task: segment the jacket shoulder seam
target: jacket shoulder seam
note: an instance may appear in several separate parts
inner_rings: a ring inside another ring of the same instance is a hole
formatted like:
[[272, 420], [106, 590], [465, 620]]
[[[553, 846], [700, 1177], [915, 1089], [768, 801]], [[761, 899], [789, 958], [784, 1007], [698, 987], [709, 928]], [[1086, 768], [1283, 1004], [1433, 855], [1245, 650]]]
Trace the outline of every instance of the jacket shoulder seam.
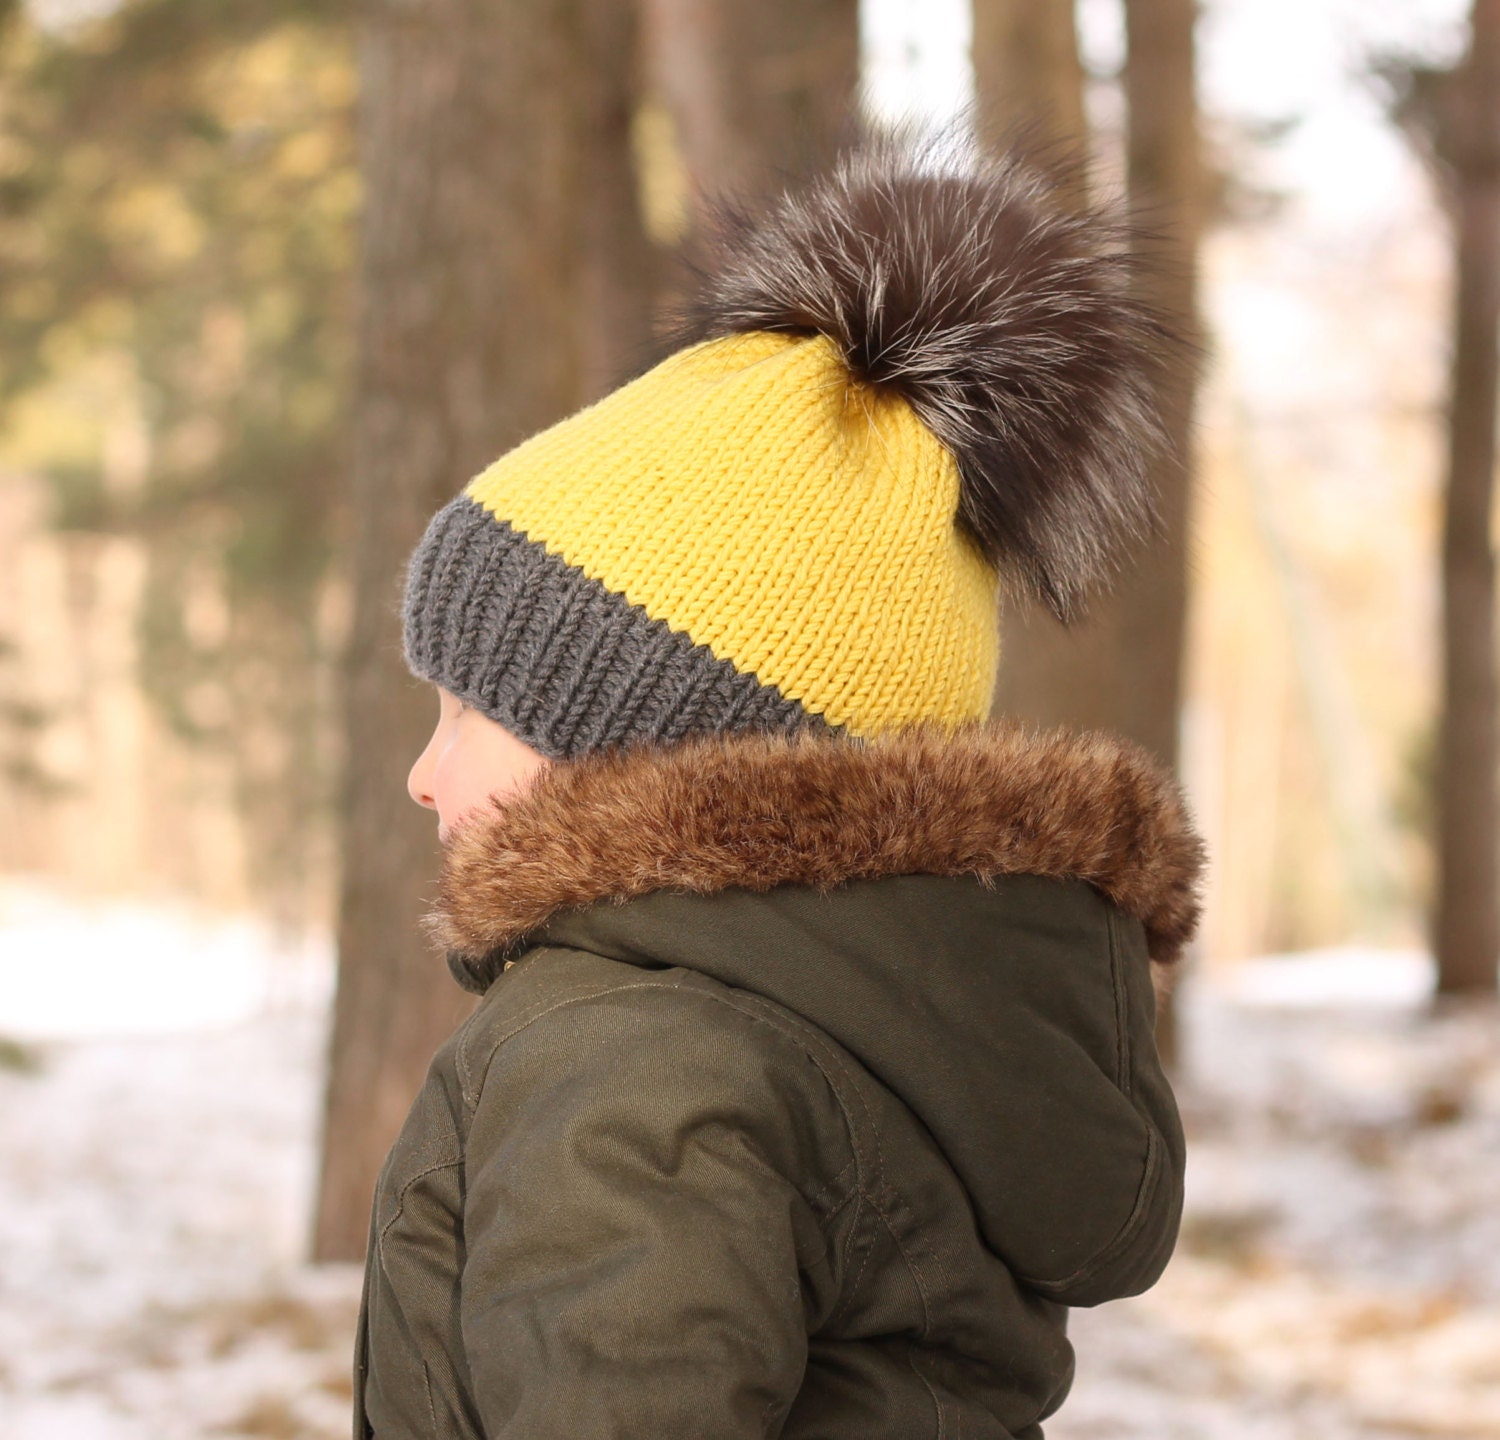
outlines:
[[[835, 1219], [853, 1199], [855, 1207], [838, 1253], [840, 1274], [849, 1275], [851, 1256], [871, 1185], [884, 1184], [884, 1162], [877, 1128], [857, 1085], [830, 1042], [809, 1024], [784, 1007], [716, 981], [717, 989], [695, 988], [691, 991], [734, 1011], [744, 1019], [771, 1029], [815, 1066], [839, 1108], [852, 1157], [832, 1184], [854, 1169], [854, 1175], [844, 1196], [816, 1220], [826, 1241]], [[620, 985], [592, 985], [561, 997], [552, 996], [521, 1014], [487, 1049], [472, 1096], [463, 1097], [471, 1115], [476, 1108], [484, 1077], [502, 1045], [559, 1008], [625, 992], [655, 989], [681, 992], [685, 987], [656, 980], [639, 980]], [[845, 1288], [829, 1322], [851, 1305], [872, 1253], [867, 1251], [858, 1272]], [[861, 1127], [868, 1133], [874, 1166], [860, 1143]], [[806, 1204], [816, 1212], [813, 1198], [798, 1190]], [[863, 1127], [855, 1120], [851, 1098], [863, 1119]], [[820, 1198], [828, 1194], [829, 1183], [819, 1193]], [[763, 1008], [777, 1017], [756, 1012]]]
[[[463, 1039], [458, 1047], [455, 1063], [460, 1082], [461, 1092], [466, 1109], [471, 1116], [477, 1107], [483, 1080], [495, 1053], [506, 1040], [525, 1029], [546, 1014], [560, 1006], [634, 987], [601, 985], [596, 981], [575, 983], [560, 996], [554, 993], [540, 999], [513, 1016], [502, 1034], [490, 1042], [483, 1052], [483, 1062], [476, 1067], [473, 1063], [472, 1047], [478, 1014], [465, 1024]], [[594, 953], [580, 950], [576, 947], [551, 946], [547, 949], [567, 949], [586, 954]]]
[[[839, 1107], [853, 1157], [831, 1184], [823, 1186], [820, 1197], [853, 1168], [854, 1178], [843, 1198], [819, 1221], [820, 1229], [825, 1232], [852, 1198], [856, 1207], [839, 1253], [841, 1273], [848, 1275], [850, 1254], [868, 1196], [867, 1183], [884, 1183], [884, 1162], [880, 1148], [878, 1130], [858, 1088], [833, 1046], [809, 1024], [778, 1005], [781, 1022], [753, 1013], [743, 991], [719, 995], [706, 990], [710, 998], [729, 1006], [753, 1021], [770, 1027], [802, 1052], [819, 1071]], [[860, 1148], [859, 1135], [845, 1090], [829, 1072], [829, 1065], [837, 1070], [862, 1114], [876, 1159], [872, 1173]], [[830, 1318], [830, 1322], [851, 1303], [870, 1258], [868, 1250], [859, 1270]], [[756, 996], [753, 1004], [771, 1009], [775, 1003]], [[812, 1052], [814, 1043], [827, 1051], [822, 1060]], [[807, 1030], [807, 1040], [793, 1033], [792, 1026]]]
[[445, 1171], [463, 1168], [464, 1162], [462, 1156], [444, 1160], [430, 1165], [411, 1176], [402, 1185], [391, 1216], [379, 1230], [376, 1244], [383, 1246], [387, 1235], [403, 1216], [406, 1197], [412, 1188], [428, 1176]]
[[[836, 1068], [847, 1082], [850, 1078], [835, 1053], [820, 1057], [790, 1026], [761, 1015], [729, 993], [719, 994], [713, 990], [692, 988], [689, 992], [731, 1009], [746, 1020], [768, 1028], [812, 1062], [838, 1104], [853, 1158], [816, 1193], [821, 1200], [853, 1168], [856, 1174], [849, 1188], [851, 1193], [861, 1192], [869, 1168], [844, 1090], [829, 1073], [829, 1066]], [[553, 996], [523, 1012], [487, 1049], [480, 1073], [486, 1075], [496, 1055], [506, 1042], [557, 1010], [604, 997], [653, 989], [682, 994], [686, 987], [657, 980], [639, 980], [620, 985], [602, 985], [595, 983], [559, 997]], [[883, 1164], [872, 1120], [855, 1087], [851, 1085], [870, 1130], [876, 1154], [872, 1179], [882, 1176]], [[474, 1087], [474, 1095], [465, 1094], [464, 1101], [471, 1114], [477, 1106], [483, 1078]], [[810, 1205], [813, 1197], [803, 1195]]]

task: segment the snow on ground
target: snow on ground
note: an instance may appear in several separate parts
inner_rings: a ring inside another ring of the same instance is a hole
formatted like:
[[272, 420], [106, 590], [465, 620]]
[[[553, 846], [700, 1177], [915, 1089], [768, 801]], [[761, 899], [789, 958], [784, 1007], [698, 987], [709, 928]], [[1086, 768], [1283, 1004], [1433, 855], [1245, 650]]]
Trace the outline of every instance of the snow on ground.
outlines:
[[[328, 961], [280, 956], [263, 933], [163, 912], [68, 907], [43, 892], [0, 887], [0, 1035], [20, 1038], [0, 1056], [0, 1440], [202, 1440], [222, 1436], [314, 1440], [347, 1435], [350, 1349], [359, 1281], [353, 1269], [314, 1270], [299, 1263], [311, 1190]], [[1184, 1239], [1166, 1277], [1149, 1295], [1074, 1316], [1079, 1365], [1074, 1394], [1047, 1429], [1049, 1440], [1380, 1440], [1396, 1437], [1500, 1438], [1500, 1017], [1493, 1007], [1428, 1015], [1421, 957], [1351, 951], [1265, 961], [1184, 991], [1185, 1075], [1180, 1091], [1192, 1145]]]
[[256, 927], [134, 907], [70, 908], [45, 891], [0, 887], [0, 1038], [0, 1143], [0, 1440], [194, 1440], [208, 1436], [343, 1437], [348, 1433], [351, 1338], [359, 1277], [349, 1266], [317, 1271], [301, 1264], [312, 1184], [328, 974], [327, 958], [281, 953]]

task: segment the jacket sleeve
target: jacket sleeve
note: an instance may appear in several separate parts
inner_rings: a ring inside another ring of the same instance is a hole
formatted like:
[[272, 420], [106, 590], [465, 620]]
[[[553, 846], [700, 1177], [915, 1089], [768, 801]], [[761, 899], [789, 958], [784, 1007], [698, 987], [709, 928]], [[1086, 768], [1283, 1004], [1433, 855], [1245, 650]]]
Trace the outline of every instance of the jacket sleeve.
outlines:
[[702, 990], [647, 981], [553, 1005], [495, 1046], [483, 1081], [467, 1147], [461, 1318], [467, 1361], [485, 1433], [492, 1440], [594, 1440], [701, 1435], [723, 1440], [777, 1435], [802, 1380], [807, 1348], [795, 1239], [811, 1221], [791, 1175], [809, 1128], [796, 1120], [800, 1054], [752, 1016]]

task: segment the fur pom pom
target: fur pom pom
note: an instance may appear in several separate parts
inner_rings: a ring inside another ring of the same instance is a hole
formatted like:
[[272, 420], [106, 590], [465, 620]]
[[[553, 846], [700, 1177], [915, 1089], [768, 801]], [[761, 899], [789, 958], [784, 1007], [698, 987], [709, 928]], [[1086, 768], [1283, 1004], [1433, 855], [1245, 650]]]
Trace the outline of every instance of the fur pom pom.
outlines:
[[1083, 204], [1076, 185], [1014, 154], [988, 160], [958, 141], [891, 137], [858, 150], [822, 181], [783, 196], [762, 214], [727, 205], [719, 209], [715, 250], [684, 337], [702, 339], [760, 330], [826, 334], [839, 346], [854, 381], [900, 394], [955, 457], [961, 476], [960, 519], [1003, 575], [1039, 596], [1060, 619], [1073, 619], [1086, 592], [1109, 574], [1122, 544], [1149, 528], [1152, 508], [1145, 470], [1162, 437], [1153, 398], [1155, 369], [1181, 352], [1181, 342], [1149, 306], [1131, 294], [1129, 232]]

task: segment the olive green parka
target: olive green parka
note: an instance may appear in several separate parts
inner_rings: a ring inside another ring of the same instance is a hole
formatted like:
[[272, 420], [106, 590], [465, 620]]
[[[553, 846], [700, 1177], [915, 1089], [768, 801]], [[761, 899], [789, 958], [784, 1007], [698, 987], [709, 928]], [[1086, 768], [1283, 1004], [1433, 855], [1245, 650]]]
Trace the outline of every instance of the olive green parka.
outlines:
[[1200, 849], [1172, 784], [1139, 753], [1106, 740], [977, 725], [950, 732], [923, 726], [868, 742], [825, 737], [720, 737], [602, 755], [548, 771], [530, 794], [464, 825], [450, 844], [435, 925], [456, 976], [484, 1000], [438, 1055], [378, 1184], [357, 1352], [355, 1436], [386, 1440], [733, 1440], [777, 1436], [798, 1440], [1035, 1440], [1072, 1381], [1066, 1311], [1148, 1288], [1172, 1253], [1182, 1205], [1183, 1135], [1153, 1039], [1153, 977], [1174, 961], [1195, 923]]

